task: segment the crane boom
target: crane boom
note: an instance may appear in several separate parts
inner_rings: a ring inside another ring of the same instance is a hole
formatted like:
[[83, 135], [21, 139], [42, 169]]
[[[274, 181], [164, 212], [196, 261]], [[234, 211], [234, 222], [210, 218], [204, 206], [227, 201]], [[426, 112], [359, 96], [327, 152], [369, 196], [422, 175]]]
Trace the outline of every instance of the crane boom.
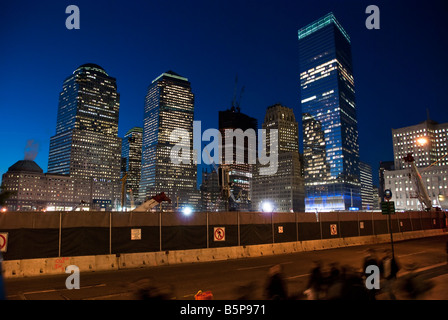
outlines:
[[150, 210], [163, 201], [167, 201], [171, 203], [171, 199], [166, 196], [164, 192], [163, 192], [159, 194], [146, 201], [142, 204], [133, 210], [131, 211], [134, 212], [146, 212]]
[[406, 156], [407, 157], [403, 157], [403, 160], [408, 163], [410, 163], [411, 176], [415, 177], [414, 178], [414, 181], [416, 185], [418, 194], [418, 198], [421, 203], [425, 205], [427, 211], [431, 210], [432, 206], [432, 202], [431, 199], [423, 182], [423, 180], [415, 164], [414, 158], [411, 153]]

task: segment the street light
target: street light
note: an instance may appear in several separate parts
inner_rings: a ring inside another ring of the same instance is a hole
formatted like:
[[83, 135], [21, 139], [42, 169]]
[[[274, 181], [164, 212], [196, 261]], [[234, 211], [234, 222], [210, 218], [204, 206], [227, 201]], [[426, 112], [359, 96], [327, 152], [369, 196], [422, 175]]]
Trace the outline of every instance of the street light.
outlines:
[[185, 206], [182, 210], [183, 214], [187, 216], [189, 216], [192, 212], [192, 208], [188, 206], [186, 208]]
[[263, 212], [267, 212], [269, 213], [273, 211], [273, 206], [270, 202], [266, 201], [262, 203], [262, 210]]
[[416, 141], [418, 145], [422, 147], [428, 143], [428, 139], [425, 137], [418, 137]]

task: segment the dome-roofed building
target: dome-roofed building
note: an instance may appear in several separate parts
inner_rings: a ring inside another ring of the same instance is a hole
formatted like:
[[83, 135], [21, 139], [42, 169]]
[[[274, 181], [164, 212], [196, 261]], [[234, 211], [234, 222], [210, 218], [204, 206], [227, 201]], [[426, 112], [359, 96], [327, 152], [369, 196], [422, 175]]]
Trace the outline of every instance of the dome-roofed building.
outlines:
[[103, 73], [108, 76], [107, 71], [106, 73], [105, 69], [98, 65], [93, 63], [86, 63], [88, 64], [84, 64], [78, 67], [73, 73], [74, 74], [81, 71], [94, 71], [98, 72]]
[[58, 210], [69, 210], [77, 204], [74, 202], [73, 179], [68, 175], [44, 173], [40, 166], [33, 160], [20, 160], [8, 168], [7, 172], [2, 175], [2, 189], [6, 191], [11, 191], [12, 193], [6, 201], [5, 205], [8, 211], [35, 211]]
[[8, 172], [30, 172], [39, 173], [43, 174], [43, 170], [40, 167], [35, 161], [29, 160], [20, 160], [10, 167], [8, 168]]

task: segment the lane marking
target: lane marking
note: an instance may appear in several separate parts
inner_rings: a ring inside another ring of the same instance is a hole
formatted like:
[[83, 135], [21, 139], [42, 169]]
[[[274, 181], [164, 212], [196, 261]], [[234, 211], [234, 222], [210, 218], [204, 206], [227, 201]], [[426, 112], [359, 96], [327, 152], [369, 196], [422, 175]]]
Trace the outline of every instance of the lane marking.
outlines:
[[[267, 264], [269, 265], [264, 265], [248, 267], [238, 268], [235, 270], [240, 271], [249, 270], [262, 268], [266, 268], [271, 267], [277, 264]], [[291, 264], [294, 262], [290, 261], [287, 261], [289, 262], [279, 263], [281, 265]]]
[[[23, 295], [35, 294], [44, 293], [56, 292], [64, 290], [70, 290], [66, 288], [62, 288], [60, 289], [52, 289], [36, 291], [24, 292]], [[105, 284], [99, 284], [97, 285], [85, 286], [81, 286], [80, 289], [86, 289], [98, 287], [103, 287], [107, 285]]]
[[401, 258], [403, 257], [415, 255], [423, 253], [428, 253], [428, 251], [419, 251], [421, 252], [416, 252], [408, 254], [400, 255], [397, 256]]
[[310, 276], [312, 274], [310, 273], [306, 273], [308, 274], [303, 274], [294, 276], [286, 277], [285, 279], [289, 280], [298, 278]]

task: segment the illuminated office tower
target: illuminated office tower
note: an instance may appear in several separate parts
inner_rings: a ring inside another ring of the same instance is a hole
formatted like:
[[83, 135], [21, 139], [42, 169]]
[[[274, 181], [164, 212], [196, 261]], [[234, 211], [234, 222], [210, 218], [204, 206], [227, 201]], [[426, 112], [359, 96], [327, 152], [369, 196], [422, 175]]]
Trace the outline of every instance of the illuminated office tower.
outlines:
[[362, 206], [362, 210], [373, 210], [374, 206], [374, 199], [373, 184], [372, 169], [370, 165], [364, 162], [360, 161], [360, 172], [361, 192]]
[[[169, 70], [158, 77], [149, 85], [145, 99], [142, 150], [142, 165], [139, 195], [142, 202], [151, 197], [163, 192], [172, 200], [172, 204], [166, 208], [181, 208], [187, 206], [197, 207], [199, 203], [199, 192], [197, 188], [197, 167], [193, 162], [193, 148], [194, 95], [191, 89], [191, 85], [188, 79]], [[189, 132], [189, 146], [184, 146], [191, 149], [190, 157], [191, 161], [187, 164], [181, 162], [177, 164], [172, 161], [170, 153], [176, 143], [170, 140], [170, 134], [176, 129], [182, 129]]]
[[59, 102], [56, 131], [56, 136], [51, 136], [48, 167], [48, 173], [67, 174], [74, 180], [74, 194], [78, 203], [82, 202], [91, 209], [112, 209], [119, 199], [120, 191], [119, 187], [121, 154], [121, 140], [118, 136], [119, 96], [117, 90], [116, 79], [108, 75], [103, 68], [95, 64], [84, 64], [78, 68], [63, 82], [63, 89], [59, 97]]
[[126, 173], [127, 174], [126, 181], [126, 193], [129, 197], [131, 201], [137, 199], [138, 199], [138, 193], [140, 181], [141, 172], [142, 152], [142, 139], [143, 129], [139, 127], [134, 127], [127, 132], [124, 137], [122, 141], [122, 169], [121, 167], [122, 175], [122, 179]]
[[[298, 124], [292, 109], [277, 104], [267, 108], [266, 114], [262, 128], [266, 130], [266, 146], [269, 146], [271, 139], [270, 130], [278, 130], [278, 167], [275, 173], [267, 175], [260, 175], [259, 170], [262, 165], [258, 164], [254, 166], [252, 185], [252, 198], [253, 210], [262, 211], [264, 203], [269, 202], [275, 212], [304, 212], [304, 184], [301, 169], [301, 162], [299, 153], [298, 134]], [[270, 154], [270, 149], [266, 151]]]
[[306, 190], [305, 206], [308, 212], [324, 211], [347, 210], [351, 207], [361, 208], [358, 134], [350, 38], [331, 12], [330, 13], [298, 31], [300, 63], [300, 85], [303, 131], [304, 174]]

